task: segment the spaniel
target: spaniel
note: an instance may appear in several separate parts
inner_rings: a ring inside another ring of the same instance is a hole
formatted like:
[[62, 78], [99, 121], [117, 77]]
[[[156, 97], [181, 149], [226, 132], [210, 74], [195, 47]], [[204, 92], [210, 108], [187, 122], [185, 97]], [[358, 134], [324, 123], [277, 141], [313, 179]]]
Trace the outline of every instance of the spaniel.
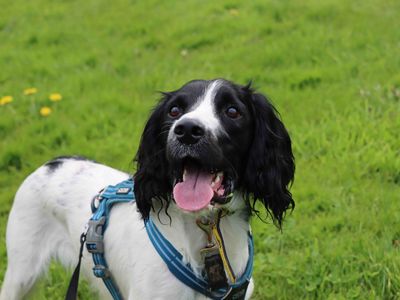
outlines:
[[[163, 93], [161, 100], [155, 108], [145, 126], [136, 158], [137, 172], [133, 175], [135, 202], [115, 205], [110, 215], [107, 230], [104, 234], [104, 251], [110, 271], [122, 297], [126, 299], [207, 299], [205, 295], [187, 286], [174, 275], [154, 248], [144, 227], [144, 221], [151, 219], [160, 232], [182, 256], [182, 260], [200, 277], [205, 276], [205, 262], [201, 250], [206, 246], [209, 235], [197, 224], [199, 219], [206, 218], [214, 211], [225, 211], [219, 222], [219, 231], [223, 239], [224, 251], [235, 276], [240, 277], [249, 259], [249, 219], [263, 207], [273, 219], [275, 224], [280, 227], [286, 210], [293, 209], [294, 203], [289, 188], [294, 176], [295, 167], [290, 138], [273, 105], [261, 94], [254, 91], [249, 85], [242, 86], [223, 79], [190, 81], [175, 91]], [[130, 175], [90, 160], [75, 156], [57, 158], [46, 163], [26, 178], [17, 193], [9, 217], [7, 229], [7, 242], [8, 264], [0, 296], [1, 300], [21, 299], [29, 292], [36, 281], [47, 269], [52, 258], [70, 269], [76, 265], [79, 251], [79, 238], [91, 216], [90, 204], [93, 197], [103, 188], [128, 179]], [[92, 272], [93, 263], [90, 254], [85, 248], [82, 261], [82, 272], [101, 298], [108, 299], [110, 295], [102, 281], [95, 277]], [[254, 287], [252, 279], [245, 291], [245, 299], [249, 299]]]

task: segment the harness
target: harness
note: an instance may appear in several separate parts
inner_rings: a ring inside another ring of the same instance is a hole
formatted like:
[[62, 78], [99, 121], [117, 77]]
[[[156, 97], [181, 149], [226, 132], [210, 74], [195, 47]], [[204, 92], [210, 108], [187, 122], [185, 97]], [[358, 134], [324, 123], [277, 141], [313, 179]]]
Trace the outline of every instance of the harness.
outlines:
[[[197, 219], [197, 225], [207, 233], [207, 246], [200, 250], [204, 257], [205, 267], [205, 273], [202, 277], [197, 276], [189, 264], [184, 263], [182, 254], [163, 236], [150, 217], [144, 223], [148, 235], [154, 247], [173, 275], [184, 284], [210, 298], [215, 300], [230, 299], [244, 299], [249, 282], [252, 274], [253, 264], [254, 248], [252, 236], [248, 233], [248, 242], [249, 258], [245, 270], [239, 280], [235, 277], [226, 254], [222, 236], [219, 230], [219, 221], [222, 216], [223, 212], [219, 210], [209, 218]], [[88, 223], [87, 231], [81, 235], [81, 245], [78, 264], [73, 274], [65, 300], [76, 300], [79, 277], [79, 271], [83, 249], [83, 245], [86, 241], [87, 250], [91, 253], [94, 264], [93, 272], [96, 277], [101, 278], [114, 300], [119, 300], [123, 299], [108, 267], [104, 254], [104, 248], [103, 237], [109, 221], [109, 215], [114, 204], [135, 202], [133, 179], [128, 179], [114, 186], [108, 186], [92, 199], [91, 208], [93, 214]]]

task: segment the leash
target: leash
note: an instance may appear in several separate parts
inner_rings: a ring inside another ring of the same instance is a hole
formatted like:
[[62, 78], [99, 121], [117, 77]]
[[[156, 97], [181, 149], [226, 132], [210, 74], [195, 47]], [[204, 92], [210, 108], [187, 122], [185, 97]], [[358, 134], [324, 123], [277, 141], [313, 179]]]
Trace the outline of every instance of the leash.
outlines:
[[65, 300], [75, 300], [77, 297], [79, 279], [81, 262], [83, 251], [84, 244], [86, 240], [86, 233], [82, 233], [80, 239], [80, 247], [78, 263], [74, 271], [69, 284], [66, 295]]
[[[244, 299], [252, 274], [253, 266], [254, 246], [252, 236], [248, 233], [248, 244], [249, 258], [244, 272], [240, 278], [236, 278], [228, 259], [222, 235], [219, 228], [220, 221], [226, 211], [218, 210], [210, 216], [196, 220], [197, 225], [207, 234], [207, 246], [200, 250], [204, 258], [206, 278], [198, 277], [189, 264], [184, 264], [182, 254], [163, 236], [150, 218], [145, 220], [144, 224], [149, 237], [154, 247], [173, 275], [187, 286], [212, 299], [218, 300], [231, 299], [240, 300]], [[87, 231], [81, 235], [79, 256], [78, 263], [72, 275], [66, 295], [65, 300], [76, 300], [79, 280], [79, 273], [85, 241], [88, 252], [92, 254], [94, 264], [93, 271], [95, 276], [102, 279], [114, 300], [119, 300], [123, 299], [109, 269], [104, 256], [103, 236], [108, 224], [110, 211], [114, 204], [121, 203], [134, 203], [135, 199], [133, 191], [134, 185], [132, 178], [113, 186], [109, 186], [102, 190], [92, 201], [91, 206], [93, 214], [88, 223]]]

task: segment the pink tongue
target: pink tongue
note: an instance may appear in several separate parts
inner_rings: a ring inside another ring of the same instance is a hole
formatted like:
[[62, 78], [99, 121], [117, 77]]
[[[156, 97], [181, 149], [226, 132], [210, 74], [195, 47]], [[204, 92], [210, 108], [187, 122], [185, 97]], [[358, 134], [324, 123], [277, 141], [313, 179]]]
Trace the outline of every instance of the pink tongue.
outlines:
[[197, 211], [202, 209], [208, 206], [214, 195], [214, 191], [211, 185], [214, 175], [207, 172], [200, 171], [195, 169], [186, 170], [185, 180], [175, 185], [173, 191], [173, 195], [176, 202], [179, 207], [184, 210], [189, 211]]

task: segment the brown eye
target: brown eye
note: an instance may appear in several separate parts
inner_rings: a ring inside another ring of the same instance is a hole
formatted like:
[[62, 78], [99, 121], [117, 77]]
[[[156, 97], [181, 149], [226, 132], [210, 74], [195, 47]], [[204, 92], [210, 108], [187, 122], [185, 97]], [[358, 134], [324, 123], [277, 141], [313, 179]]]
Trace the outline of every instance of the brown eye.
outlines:
[[227, 116], [230, 118], [235, 119], [241, 116], [240, 115], [240, 114], [237, 108], [233, 107], [229, 107], [226, 111]]
[[169, 116], [174, 118], [178, 117], [181, 113], [181, 109], [177, 106], [174, 106], [170, 108], [169, 112]]

